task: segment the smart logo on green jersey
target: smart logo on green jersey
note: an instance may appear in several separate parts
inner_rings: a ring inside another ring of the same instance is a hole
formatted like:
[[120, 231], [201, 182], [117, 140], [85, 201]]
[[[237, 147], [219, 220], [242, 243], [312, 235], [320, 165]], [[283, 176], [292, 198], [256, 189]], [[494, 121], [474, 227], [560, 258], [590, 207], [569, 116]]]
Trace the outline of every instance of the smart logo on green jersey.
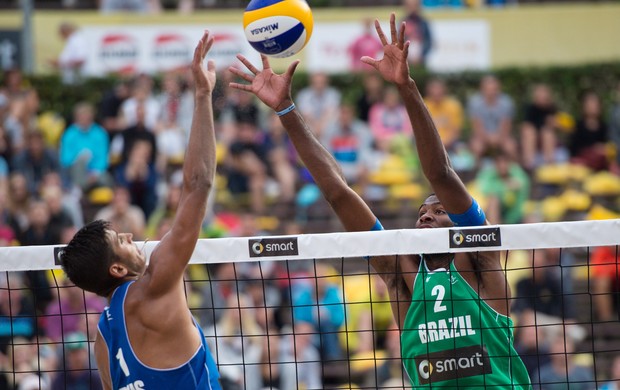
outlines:
[[419, 378], [420, 384], [425, 384], [467, 377], [492, 373], [492, 369], [488, 354], [485, 347], [478, 345], [448, 350], [415, 357], [415, 362], [418, 369], [417, 372]]

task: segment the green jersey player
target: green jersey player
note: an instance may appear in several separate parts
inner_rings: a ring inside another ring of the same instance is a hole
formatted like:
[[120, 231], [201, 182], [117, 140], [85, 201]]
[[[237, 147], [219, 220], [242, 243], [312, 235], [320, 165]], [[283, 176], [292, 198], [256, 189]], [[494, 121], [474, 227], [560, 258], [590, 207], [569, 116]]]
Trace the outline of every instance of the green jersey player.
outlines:
[[[415, 388], [508, 389], [531, 389], [530, 380], [524, 365], [513, 348], [512, 323], [509, 317], [510, 290], [501, 267], [498, 252], [467, 253], [377, 257], [370, 259], [371, 264], [387, 285], [394, 315], [400, 329], [403, 364]], [[423, 171], [435, 192], [421, 204], [415, 228], [434, 228], [483, 225], [487, 224], [484, 214], [452, 168], [437, 131], [414, 82], [410, 77], [407, 57], [410, 43], [404, 41], [404, 23], [397, 32], [394, 13], [390, 19], [391, 43], [385, 36], [377, 20], [374, 24], [385, 51], [382, 60], [363, 57], [362, 61], [378, 70], [387, 81], [395, 84], [403, 100], [410, 118]], [[368, 206], [347, 184], [336, 161], [323, 147], [306, 125], [291, 99], [291, 81], [298, 61], [293, 62], [283, 75], [273, 73], [266, 57], [262, 56], [263, 70], [259, 70], [243, 57], [238, 57], [252, 74], [247, 74], [234, 67], [229, 70], [251, 84], [231, 83], [231, 87], [253, 93], [278, 114], [300, 156], [327, 200], [348, 231], [382, 230], [381, 225]], [[468, 232], [456, 233], [452, 238], [456, 244], [462, 243]], [[493, 232], [485, 232], [477, 236], [493, 239]]]

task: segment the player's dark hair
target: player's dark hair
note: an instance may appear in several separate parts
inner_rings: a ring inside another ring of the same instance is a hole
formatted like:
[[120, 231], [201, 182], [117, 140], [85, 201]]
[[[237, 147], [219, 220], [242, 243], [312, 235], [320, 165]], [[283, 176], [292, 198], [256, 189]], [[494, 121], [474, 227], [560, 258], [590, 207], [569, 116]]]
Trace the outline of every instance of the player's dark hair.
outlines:
[[69, 278], [76, 286], [101, 296], [106, 297], [118, 286], [124, 281], [109, 274], [110, 265], [118, 259], [105, 232], [110, 226], [108, 222], [101, 220], [96, 220], [86, 225], [78, 231], [66, 247], [61, 252], [59, 259], [63, 269]]

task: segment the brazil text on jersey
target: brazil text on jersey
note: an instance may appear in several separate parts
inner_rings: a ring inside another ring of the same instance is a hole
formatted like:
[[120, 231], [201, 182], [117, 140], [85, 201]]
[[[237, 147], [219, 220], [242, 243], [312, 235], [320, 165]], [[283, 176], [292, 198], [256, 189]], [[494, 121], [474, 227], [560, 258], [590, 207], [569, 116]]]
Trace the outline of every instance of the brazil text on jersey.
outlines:
[[437, 321], [430, 321], [426, 323], [423, 323], [418, 326], [419, 335], [420, 339], [423, 344], [449, 339], [457, 338], [467, 336], [476, 335], [476, 331], [472, 327], [471, 315], [452, 317], [445, 319], [441, 319]]

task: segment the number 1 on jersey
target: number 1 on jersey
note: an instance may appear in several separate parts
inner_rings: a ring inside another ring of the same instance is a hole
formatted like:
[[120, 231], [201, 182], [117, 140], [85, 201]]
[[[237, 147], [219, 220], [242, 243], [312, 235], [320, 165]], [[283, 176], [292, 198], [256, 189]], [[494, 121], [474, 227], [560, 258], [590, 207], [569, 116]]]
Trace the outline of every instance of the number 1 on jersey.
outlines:
[[447, 309], [446, 305], [442, 305], [442, 303], [445, 293], [445, 289], [443, 285], [437, 285], [435, 286], [434, 286], [431, 292], [432, 297], [433, 296], [437, 296], [436, 303], [435, 301], [434, 308], [434, 312], [436, 313], [444, 311], [448, 310]]
[[122, 349], [120, 347], [116, 355], [117, 360], [118, 359], [121, 369], [126, 377], [129, 377], [130, 374], [129, 369], [123, 355]]

